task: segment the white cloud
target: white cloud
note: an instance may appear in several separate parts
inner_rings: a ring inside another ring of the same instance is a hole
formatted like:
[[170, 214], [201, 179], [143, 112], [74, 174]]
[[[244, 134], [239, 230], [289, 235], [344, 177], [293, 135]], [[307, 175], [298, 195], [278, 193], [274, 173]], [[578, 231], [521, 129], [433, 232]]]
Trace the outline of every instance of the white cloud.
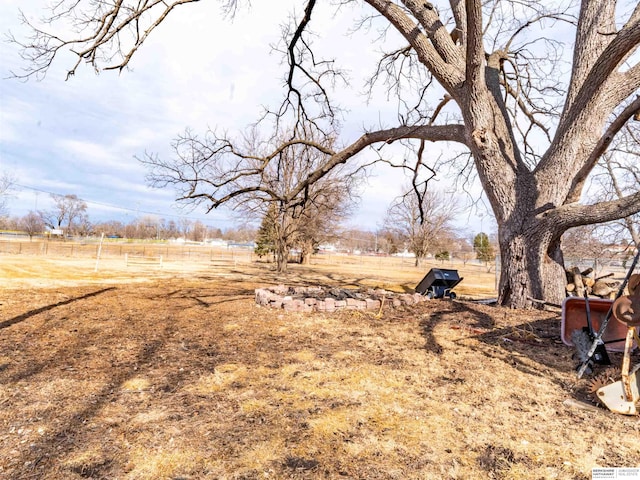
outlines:
[[85, 168], [98, 167], [101, 169], [115, 169], [125, 167], [120, 160], [107, 150], [106, 146], [100, 143], [89, 141], [69, 139], [61, 139], [52, 146], [63, 150], [62, 154], [72, 162]]

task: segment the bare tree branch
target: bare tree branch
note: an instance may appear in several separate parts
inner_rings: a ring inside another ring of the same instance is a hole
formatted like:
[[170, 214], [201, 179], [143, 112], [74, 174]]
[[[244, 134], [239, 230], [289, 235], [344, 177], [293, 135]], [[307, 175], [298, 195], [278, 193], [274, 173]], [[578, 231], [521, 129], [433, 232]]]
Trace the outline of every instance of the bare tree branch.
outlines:
[[450, 93], [456, 86], [461, 84], [464, 78], [464, 73], [459, 70], [457, 66], [448, 65], [438, 53], [426, 35], [421, 31], [419, 27], [399, 6], [388, 0], [369, 0], [368, 3], [389, 21], [407, 41], [416, 52], [422, 64], [436, 77], [446, 90]]
[[593, 205], [585, 205], [574, 203], [563, 205], [542, 214], [544, 221], [558, 227], [563, 231], [567, 229], [585, 225], [608, 222], [632, 215], [640, 211], [640, 191], [620, 199], [598, 203]]
[[22, 48], [21, 55], [29, 63], [24, 73], [11, 72], [16, 78], [43, 77], [58, 55], [66, 49], [77, 55], [77, 60], [67, 73], [67, 79], [75, 74], [77, 68], [83, 62], [92, 66], [96, 71], [105, 70], [122, 70], [127, 66], [133, 56], [156, 27], [178, 6], [199, 1], [200, 0], [148, 0], [144, 1], [124, 0], [117, 0], [112, 3], [97, 2], [86, 11], [80, 9], [84, 4], [79, 0], [66, 2], [61, 0], [52, 7], [52, 15], [44, 21], [50, 25], [59, 20], [70, 19], [73, 27], [83, 32], [87, 31], [89, 35], [66, 39], [50, 31], [42, 29], [31, 22], [21, 13], [21, 21], [31, 29], [32, 34], [28, 41], [21, 41], [9, 33], [9, 40]]
[[[604, 159], [605, 167], [609, 175], [614, 192], [618, 199], [624, 198], [624, 194], [622, 189], [615, 174], [611, 160], [611, 155]], [[633, 241], [637, 248], [640, 248], [640, 233], [629, 215], [623, 219], [623, 221]], [[636, 185], [640, 187], [640, 177], [636, 179]]]
[[592, 150], [588, 158], [586, 159], [583, 167], [574, 178], [572, 187], [568, 197], [567, 203], [578, 201], [585, 181], [597, 162], [605, 152], [618, 133], [630, 119], [640, 111], [640, 95], [618, 115], [614, 119], [600, 138]]
[[466, 68], [465, 82], [469, 91], [469, 96], [474, 99], [485, 93], [484, 61], [485, 53], [483, 44], [482, 25], [482, 2], [479, 0], [466, 0], [466, 12], [467, 16], [466, 21], [468, 29], [467, 35]]

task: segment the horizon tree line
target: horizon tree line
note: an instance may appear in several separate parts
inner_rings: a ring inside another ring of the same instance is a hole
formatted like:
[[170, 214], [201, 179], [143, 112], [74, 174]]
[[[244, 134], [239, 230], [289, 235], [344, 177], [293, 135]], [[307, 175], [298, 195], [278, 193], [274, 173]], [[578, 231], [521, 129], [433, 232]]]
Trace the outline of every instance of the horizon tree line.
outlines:
[[[347, 219], [353, 205], [346, 205], [347, 201], [356, 202], [354, 195], [342, 197], [329, 188], [330, 196], [340, 208], [309, 209], [284, 245], [281, 255], [287, 254], [286, 262], [292, 249], [296, 250], [300, 262], [308, 262], [310, 255], [317, 252], [320, 244], [334, 242], [343, 252], [392, 255], [409, 252], [415, 255], [415, 265], [419, 266], [427, 257], [443, 261], [455, 258], [466, 263], [475, 259], [488, 264], [496, 258], [496, 237], [482, 231], [473, 236], [466, 235], [454, 227], [452, 222], [460, 212], [457, 201], [443, 192], [425, 190], [421, 207], [416, 204], [415, 197], [408, 194], [399, 197], [389, 206], [380, 228], [374, 231], [343, 227], [342, 222]], [[86, 202], [72, 194], [51, 196], [55, 206], [49, 210], [32, 211], [21, 217], [9, 217], [6, 209], [0, 217], [0, 229], [22, 230], [32, 238], [42, 234], [46, 228], [55, 229], [66, 228], [71, 235], [86, 236], [102, 234], [124, 238], [167, 240], [181, 238], [195, 242], [217, 238], [229, 241], [244, 242], [256, 241], [256, 252], [259, 256], [272, 255], [277, 265], [276, 246], [279, 234], [273, 228], [275, 203], [264, 202], [268, 209], [259, 227], [243, 225], [225, 230], [187, 219], [171, 220], [148, 215], [133, 219], [129, 223], [113, 220], [93, 223], [89, 221]], [[624, 266], [633, 253], [633, 235], [636, 231], [634, 219], [628, 219], [626, 223], [613, 222], [607, 231], [601, 226], [581, 227], [569, 230], [563, 238], [568, 259], [575, 262], [590, 260], [615, 261]], [[607, 248], [614, 244], [618, 247], [628, 245], [624, 252]], [[421, 222], [419, 209], [428, 221]], [[622, 227], [632, 225], [631, 230]]]

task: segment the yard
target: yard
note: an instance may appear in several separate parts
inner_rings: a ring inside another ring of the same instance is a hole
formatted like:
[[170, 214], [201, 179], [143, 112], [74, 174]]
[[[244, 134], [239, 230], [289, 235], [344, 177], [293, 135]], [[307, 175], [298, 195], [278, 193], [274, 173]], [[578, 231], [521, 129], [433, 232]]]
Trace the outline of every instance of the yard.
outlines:
[[14, 254], [0, 257], [0, 478], [12, 479], [360, 479], [590, 479], [593, 466], [640, 467], [639, 422], [586, 404], [585, 380], [576, 380], [572, 350], [560, 341], [560, 312], [523, 312], [488, 306], [470, 300], [494, 295], [493, 273], [460, 265], [463, 277], [458, 300], [432, 300], [413, 306], [374, 312], [296, 313], [256, 306], [253, 289], [282, 283], [300, 285], [378, 286], [399, 292], [410, 290], [428, 270], [405, 265], [394, 269], [378, 258], [292, 267], [289, 278], [277, 277], [270, 265], [247, 261], [168, 262], [124, 268], [121, 258], [106, 258], [94, 269], [95, 259]]

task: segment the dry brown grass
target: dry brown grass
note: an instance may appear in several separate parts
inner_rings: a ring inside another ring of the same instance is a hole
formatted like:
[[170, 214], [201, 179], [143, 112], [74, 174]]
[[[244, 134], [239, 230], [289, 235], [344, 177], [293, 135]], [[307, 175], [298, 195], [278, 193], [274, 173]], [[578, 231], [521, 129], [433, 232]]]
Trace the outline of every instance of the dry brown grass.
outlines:
[[[640, 466], [637, 419], [568, 406], [566, 399], [583, 400], [583, 383], [575, 379], [572, 351], [560, 343], [558, 314], [550, 312], [518, 312], [461, 301], [436, 300], [400, 310], [385, 310], [382, 316], [352, 311], [335, 314], [285, 313], [255, 306], [253, 288], [283, 282], [301, 284], [381, 285], [400, 291], [413, 287], [423, 274], [411, 267], [385, 268], [376, 259], [351, 265], [294, 266], [288, 279], [274, 275], [266, 265], [246, 264], [212, 268], [185, 264], [167, 265], [163, 271], [128, 270], [108, 265], [96, 275], [66, 259], [47, 259], [52, 268], [27, 266], [34, 258], [0, 257], [0, 272], [5, 279], [0, 308], [0, 479], [252, 479], [277, 478], [424, 479], [588, 479], [593, 466]], [[473, 275], [457, 289], [464, 295], [475, 294]], [[493, 275], [487, 276], [479, 296], [491, 294]], [[74, 279], [69, 266], [74, 264], [79, 274]]]

